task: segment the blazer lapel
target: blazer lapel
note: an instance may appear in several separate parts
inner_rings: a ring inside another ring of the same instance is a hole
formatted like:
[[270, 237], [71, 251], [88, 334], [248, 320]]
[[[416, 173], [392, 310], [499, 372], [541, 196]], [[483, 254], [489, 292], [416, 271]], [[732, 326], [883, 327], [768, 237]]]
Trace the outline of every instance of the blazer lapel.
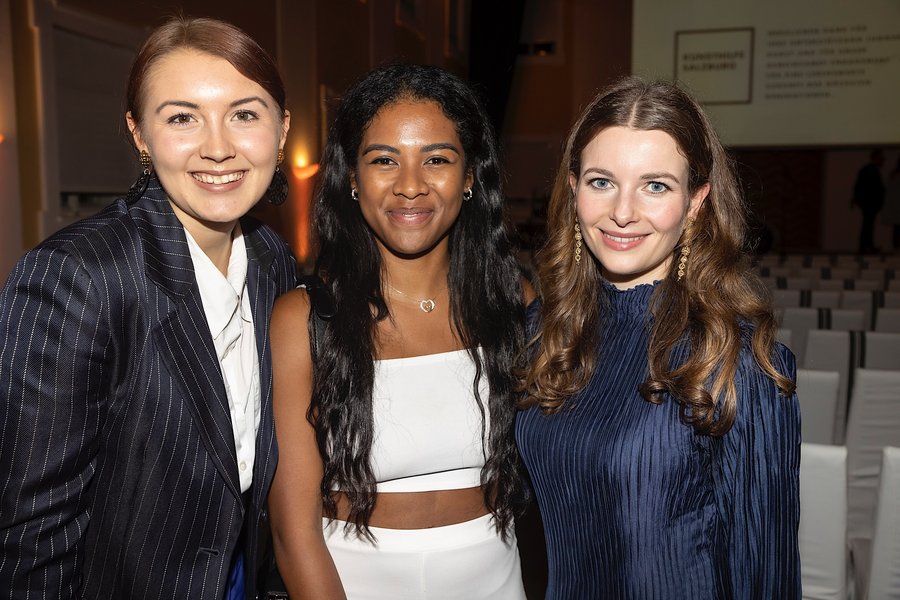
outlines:
[[163, 292], [156, 296], [156, 325], [154, 332], [156, 343], [170, 374], [177, 383], [198, 428], [201, 438], [217, 469], [237, 498], [241, 497], [231, 417], [223, 377], [203, 308], [183, 227], [173, 212], [165, 193], [154, 176], [141, 199], [129, 206], [129, 211], [139, 229], [143, 243], [146, 277]]
[[273, 255], [270, 248], [256, 231], [258, 224], [249, 221], [241, 222], [248, 254], [248, 291], [251, 301], [259, 364], [260, 402], [260, 422], [257, 434], [255, 460], [253, 493], [255, 506], [263, 506], [274, 472], [277, 459], [274, 432], [272, 401], [272, 368], [268, 341], [271, 310], [277, 291], [277, 285], [271, 270]]

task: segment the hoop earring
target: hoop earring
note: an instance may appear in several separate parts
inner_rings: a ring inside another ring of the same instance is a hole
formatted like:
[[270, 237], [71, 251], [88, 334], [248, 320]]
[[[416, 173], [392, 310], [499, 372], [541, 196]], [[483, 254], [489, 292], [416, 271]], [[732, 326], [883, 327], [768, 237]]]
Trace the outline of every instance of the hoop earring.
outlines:
[[351, 197], [355, 202], [359, 202], [359, 193], [357, 189], [355, 188], [351, 188]]
[[127, 203], [133, 202], [142, 197], [149, 183], [152, 172], [152, 158], [146, 150], [140, 150], [139, 155], [139, 159], [142, 169], [142, 173], [130, 188], [125, 197]]
[[472, 200], [470, 199], [474, 196], [473, 189], [469, 188], [464, 191], [462, 196], [464, 201]]
[[576, 219], [574, 227], [575, 234], [574, 235], [575, 240], [574, 247], [574, 260], [576, 264], [580, 264], [582, 252], [582, 241], [583, 237], [581, 231], [580, 226]]
[[289, 187], [287, 178], [280, 168], [285, 156], [283, 149], [279, 149], [276, 164], [276, 168], [271, 181], [264, 195], [268, 202], [276, 206], [284, 203], [288, 195]]
[[[685, 276], [688, 259], [691, 251], [689, 242], [685, 241], [682, 245], [680, 255], [677, 272], [677, 281], [681, 281]], [[689, 219], [685, 231], [685, 238], [693, 224], [693, 219]]]

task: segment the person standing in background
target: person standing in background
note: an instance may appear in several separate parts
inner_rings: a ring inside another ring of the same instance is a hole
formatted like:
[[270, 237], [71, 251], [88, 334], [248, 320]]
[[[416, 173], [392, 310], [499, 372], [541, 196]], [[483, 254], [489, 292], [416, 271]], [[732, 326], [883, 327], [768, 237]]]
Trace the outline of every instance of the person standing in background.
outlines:
[[211, 19], [172, 18], [151, 33], [131, 68], [126, 97], [126, 120], [144, 172], [125, 198], [51, 236], [19, 261], [0, 294], [0, 577], [4, 598], [161, 599], [241, 600], [255, 597], [256, 547], [275, 458], [268, 323], [275, 298], [296, 285], [296, 264], [286, 244], [272, 230], [244, 216], [262, 197], [279, 204], [287, 196], [286, 179], [278, 168], [290, 123], [282, 82], [273, 61], [255, 41], [234, 26]]
[[859, 250], [861, 254], [879, 252], [874, 243], [874, 227], [876, 218], [885, 201], [885, 186], [882, 179], [881, 170], [884, 164], [884, 152], [880, 149], [874, 149], [870, 155], [870, 162], [859, 170], [855, 183], [853, 193], [853, 204], [859, 205], [863, 219], [860, 233]]
[[897, 164], [888, 177], [885, 190], [885, 206], [882, 215], [882, 219], [884, 223], [892, 227], [892, 246], [895, 251], [900, 249], [900, 157], [898, 157]]

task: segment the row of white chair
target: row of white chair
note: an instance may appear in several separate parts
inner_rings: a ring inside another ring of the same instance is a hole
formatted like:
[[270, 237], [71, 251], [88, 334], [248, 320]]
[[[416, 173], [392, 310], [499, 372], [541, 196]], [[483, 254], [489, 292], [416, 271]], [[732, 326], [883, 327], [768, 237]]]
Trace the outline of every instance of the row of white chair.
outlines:
[[[801, 444], [800, 487], [801, 509], [799, 535], [803, 600], [846, 600], [848, 596], [848, 539], [852, 545], [849, 512], [852, 502], [852, 492], [848, 498], [848, 447], [805, 443]], [[863, 564], [859, 559], [860, 546], [852, 546], [854, 600], [884, 600], [900, 598], [900, 488], [900, 448], [887, 446], [878, 454], [880, 469], [876, 507], [872, 514], [873, 535], [869, 542], [869, 563]]]
[[853, 279], [864, 280], [889, 281], [896, 278], [900, 267], [868, 267], [852, 266], [830, 267], [807, 267], [795, 265], [787, 265], [783, 266], [755, 266], [755, 270], [761, 277], [784, 277], [789, 278], [793, 277], [814, 280], [836, 280]]
[[757, 257], [754, 262], [761, 266], [793, 266], [797, 265], [805, 267], [854, 267], [900, 266], [900, 255], [894, 254], [887, 255], [877, 254], [871, 254], [861, 255], [848, 253], [828, 254], [804, 254], [791, 253], [787, 254], [767, 254]]
[[[900, 334], [894, 333], [824, 330], [814, 329], [806, 332], [805, 349], [802, 360], [798, 360], [798, 389], [802, 390], [804, 386], [813, 386], [818, 390], [827, 390], [833, 382], [832, 376], [811, 374], [806, 371], [830, 371], [838, 374], [838, 385], [831, 436], [821, 432], [828, 424], [817, 423], [816, 418], [832, 421], [832, 412], [814, 413], [808, 411], [804, 413], [804, 440], [840, 444], [844, 443], [848, 412], [857, 369], [900, 371]], [[793, 342], [794, 332], [780, 329], [778, 335], [780, 341], [793, 350], [797, 347]], [[812, 437], [806, 436], [806, 426], [813, 427], [814, 422], [816, 434], [810, 433]], [[822, 391], [827, 399], [828, 391]]]
[[762, 283], [770, 290], [851, 290], [874, 291], [882, 290], [893, 291], [900, 291], [900, 279], [883, 280], [875, 279], [819, 279], [793, 276], [783, 277], [761, 276]]

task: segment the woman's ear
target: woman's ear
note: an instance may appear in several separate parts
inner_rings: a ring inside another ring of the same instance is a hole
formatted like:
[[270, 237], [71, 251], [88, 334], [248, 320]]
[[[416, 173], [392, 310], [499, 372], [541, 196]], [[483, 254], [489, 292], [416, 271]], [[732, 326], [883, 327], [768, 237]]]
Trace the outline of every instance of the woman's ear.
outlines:
[[576, 194], [577, 186], [577, 178], [574, 173], [570, 172], [568, 178], [570, 188], [573, 198]]
[[136, 121], [134, 119], [130, 111], [127, 111], [125, 117], [127, 127], [132, 136], [135, 147], [140, 151], [147, 151], [147, 146], [142, 137]]
[[692, 219], [696, 219], [697, 214], [708, 196], [711, 186], [709, 182], [706, 182], [695, 191], [690, 200], [688, 213], [688, 217]]

